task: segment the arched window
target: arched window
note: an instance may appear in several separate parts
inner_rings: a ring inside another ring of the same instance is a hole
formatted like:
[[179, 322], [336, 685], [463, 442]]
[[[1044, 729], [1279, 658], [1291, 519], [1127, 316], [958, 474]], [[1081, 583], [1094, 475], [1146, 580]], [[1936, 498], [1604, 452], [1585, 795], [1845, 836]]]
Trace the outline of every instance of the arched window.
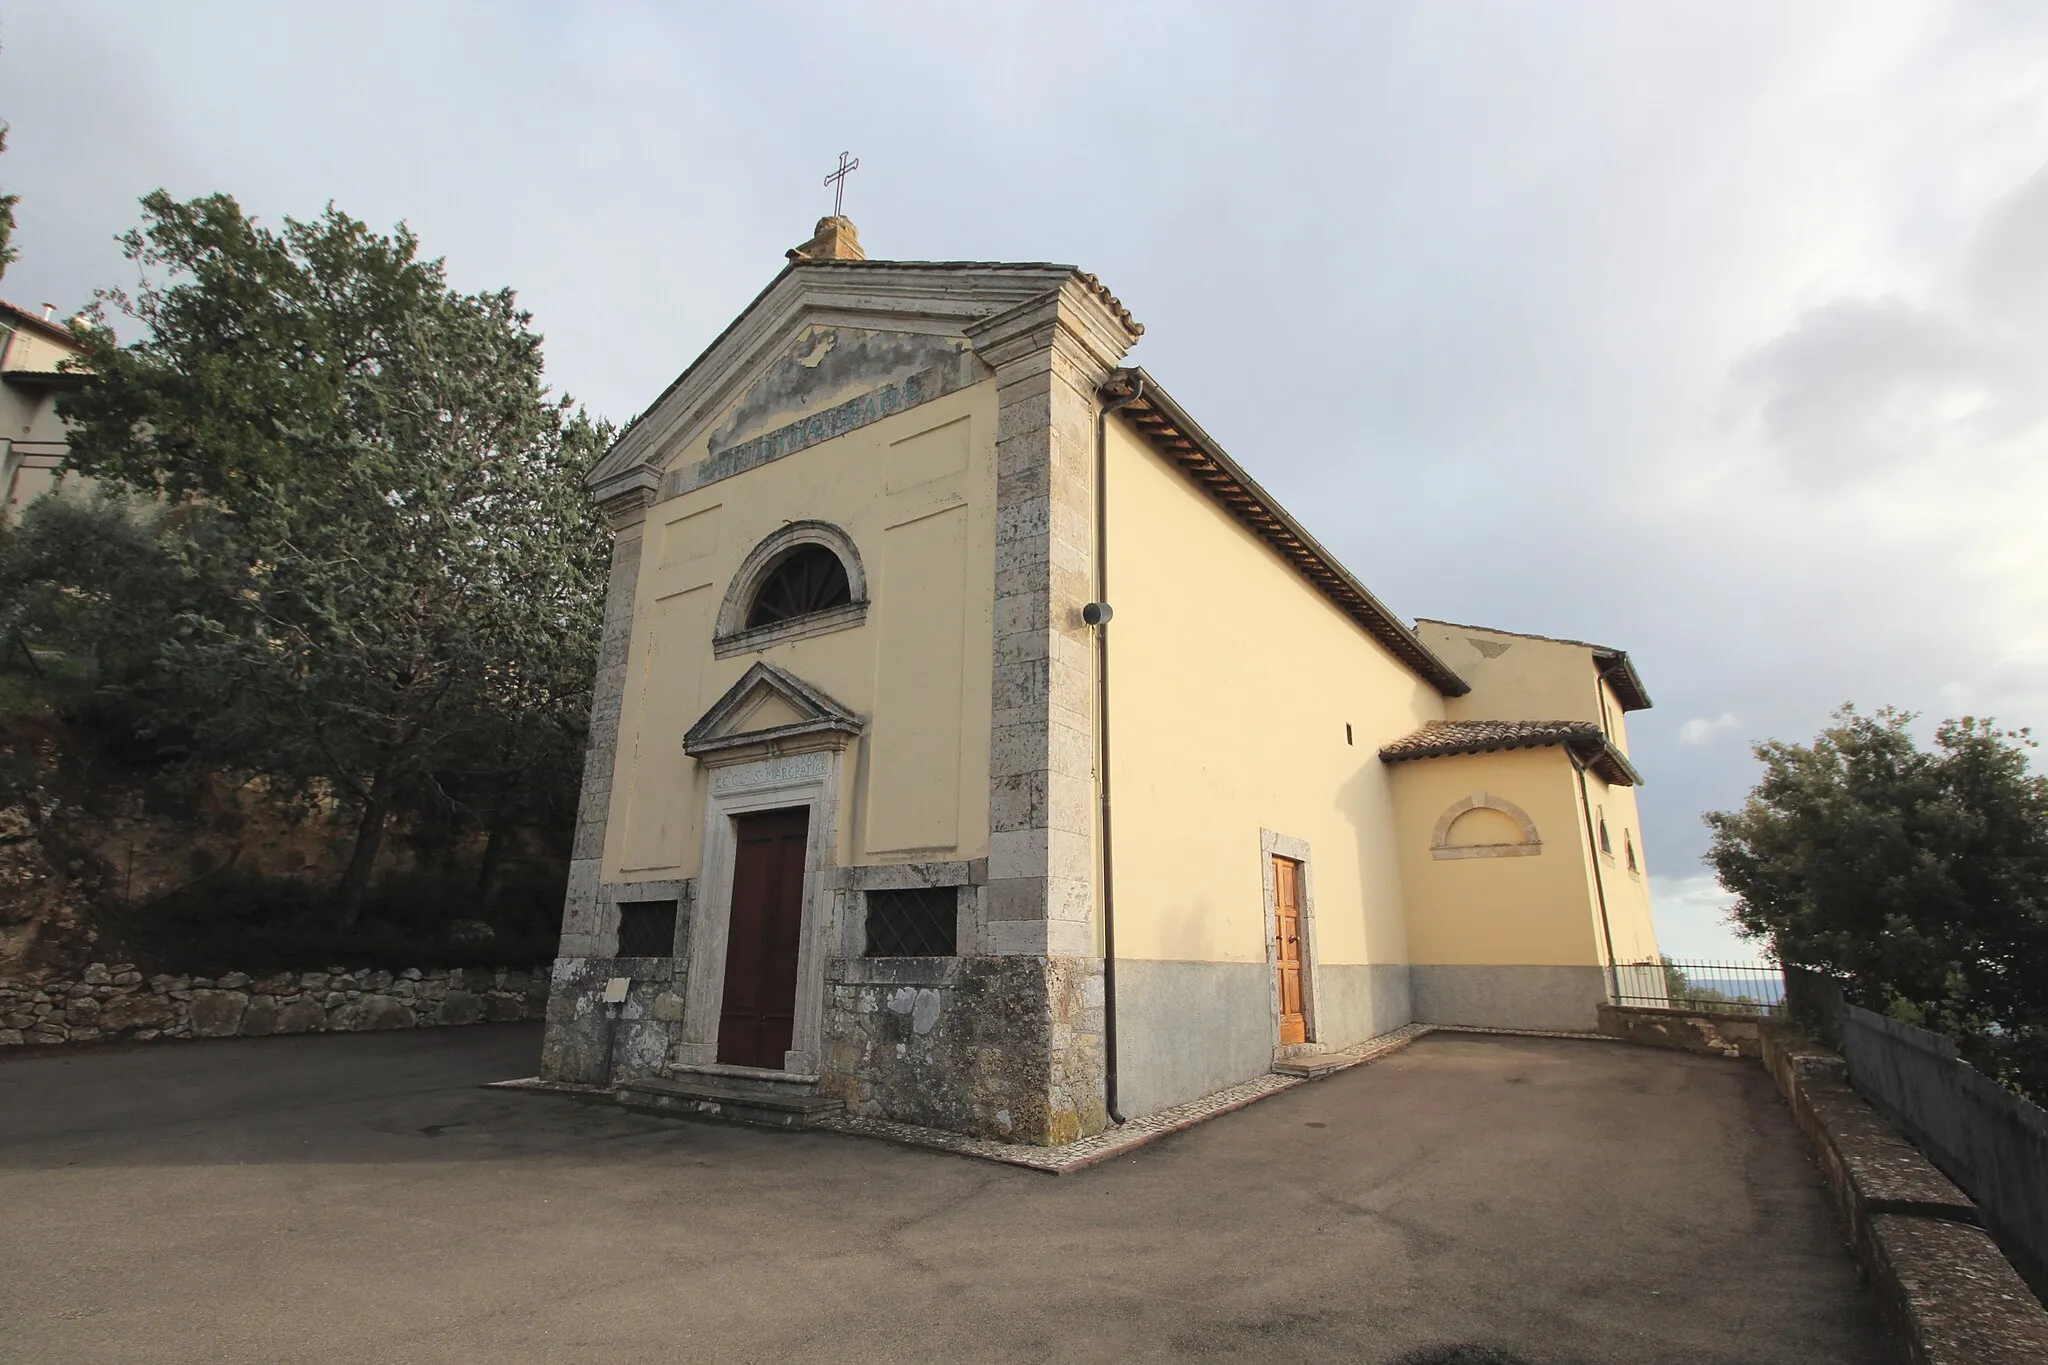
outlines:
[[1631, 832], [1624, 829], [1624, 842], [1625, 862], [1628, 871], [1632, 873], [1639, 871], [1636, 852], [1633, 845]]
[[715, 657], [724, 658], [811, 636], [863, 625], [869, 604], [865, 575], [859, 552], [846, 532], [830, 523], [809, 520], [789, 522], [754, 546], [732, 579], [718, 613], [713, 642]]
[[823, 546], [812, 544], [795, 549], [776, 565], [756, 590], [745, 619], [745, 628], [749, 630], [791, 620], [852, 602], [846, 569], [836, 554]]
[[1543, 847], [1536, 827], [1525, 811], [1511, 800], [1481, 791], [1450, 805], [1439, 818], [1430, 840], [1433, 859], [1457, 859], [1539, 855]]
[[1612, 858], [1613, 851], [1608, 824], [1605, 819], [1604, 808], [1597, 808], [1598, 841], [1601, 852]]

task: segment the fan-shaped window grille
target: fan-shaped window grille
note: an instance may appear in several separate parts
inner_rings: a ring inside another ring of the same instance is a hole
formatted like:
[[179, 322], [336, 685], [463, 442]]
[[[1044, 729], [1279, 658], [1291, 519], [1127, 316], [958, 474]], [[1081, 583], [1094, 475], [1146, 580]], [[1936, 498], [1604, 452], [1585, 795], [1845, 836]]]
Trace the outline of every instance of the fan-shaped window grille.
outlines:
[[848, 604], [852, 596], [844, 565], [830, 549], [815, 545], [805, 545], [788, 556], [764, 579], [751, 604], [744, 624], [747, 629], [770, 625]]

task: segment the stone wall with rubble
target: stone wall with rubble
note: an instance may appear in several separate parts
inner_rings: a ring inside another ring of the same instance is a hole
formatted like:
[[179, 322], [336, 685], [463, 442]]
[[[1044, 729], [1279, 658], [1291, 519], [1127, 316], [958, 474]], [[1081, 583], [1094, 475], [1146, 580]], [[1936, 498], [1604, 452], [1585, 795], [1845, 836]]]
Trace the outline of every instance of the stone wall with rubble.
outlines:
[[[828, 965], [827, 1062], [820, 1090], [843, 1099], [852, 1114], [903, 1121], [997, 1140], [1067, 1143], [1106, 1125], [1100, 1093], [1101, 1053], [1085, 1045], [1099, 1036], [1102, 1004], [1100, 960], [1003, 955], [953, 958], [835, 959]], [[1068, 1081], [1075, 1070], [1093, 1083], [1093, 1096]]]
[[546, 1013], [548, 972], [498, 968], [283, 972], [254, 977], [238, 972], [215, 978], [143, 974], [127, 963], [89, 965], [77, 980], [48, 975], [0, 977], [0, 1046], [60, 1044], [122, 1039], [247, 1037], [332, 1031], [363, 1031], [539, 1019]]

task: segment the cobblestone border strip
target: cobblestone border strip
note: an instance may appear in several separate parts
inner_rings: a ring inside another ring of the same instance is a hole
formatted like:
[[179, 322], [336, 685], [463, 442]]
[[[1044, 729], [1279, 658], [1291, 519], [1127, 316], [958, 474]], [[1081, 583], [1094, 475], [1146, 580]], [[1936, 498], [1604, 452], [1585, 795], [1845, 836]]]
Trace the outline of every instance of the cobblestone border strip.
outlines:
[[598, 1098], [611, 1098], [616, 1092], [614, 1087], [570, 1082], [550, 1081], [535, 1076], [485, 1083], [483, 1088], [557, 1094], [575, 1097]]
[[1436, 1024], [1423, 1026], [1432, 1031], [1488, 1035], [1555, 1038], [1602, 1042], [1622, 1042], [1626, 1040], [1593, 1031], [1547, 1030], [1484, 1026]]
[[[1305, 1078], [1268, 1074], [1236, 1084], [1201, 1098], [1136, 1119], [1103, 1134], [1055, 1147], [997, 1142], [897, 1122], [840, 1114], [820, 1119], [813, 1128], [929, 1148], [1055, 1174], [1070, 1173], [1101, 1162], [1309, 1081]], [[1428, 1025], [1412, 1024], [1328, 1055], [1348, 1058], [1338, 1071], [1373, 1061], [1405, 1046], [1433, 1030]]]

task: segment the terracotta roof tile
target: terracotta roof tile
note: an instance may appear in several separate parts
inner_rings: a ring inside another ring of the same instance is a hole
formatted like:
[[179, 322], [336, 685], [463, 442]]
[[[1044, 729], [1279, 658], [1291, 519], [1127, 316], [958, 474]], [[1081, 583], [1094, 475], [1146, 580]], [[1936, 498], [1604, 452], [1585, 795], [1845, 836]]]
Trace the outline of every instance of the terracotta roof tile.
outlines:
[[1568, 748], [1580, 761], [1614, 785], [1637, 785], [1641, 777], [1595, 722], [1570, 720], [1542, 721], [1434, 721], [1380, 748], [1379, 756], [1385, 763], [1518, 749], [1560, 746]]

